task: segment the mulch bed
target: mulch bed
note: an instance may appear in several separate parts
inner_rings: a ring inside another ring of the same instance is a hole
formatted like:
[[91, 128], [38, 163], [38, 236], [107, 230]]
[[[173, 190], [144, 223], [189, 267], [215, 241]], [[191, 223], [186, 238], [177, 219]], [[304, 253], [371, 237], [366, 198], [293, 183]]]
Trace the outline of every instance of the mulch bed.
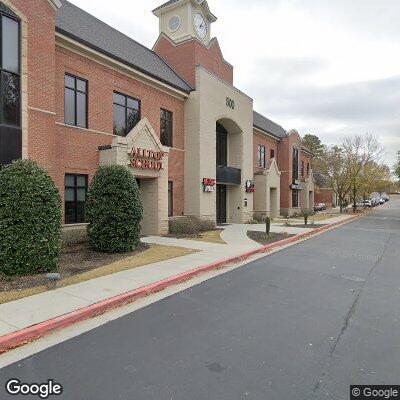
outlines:
[[279, 241], [290, 238], [296, 236], [296, 235], [284, 233], [270, 233], [270, 235], [268, 235], [264, 232], [256, 231], [247, 231], [247, 236], [251, 239], [262, 245], [266, 245], [278, 242]]
[[[64, 250], [60, 257], [59, 268], [57, 272], [61, 274], [62, 279], [89, 271], [112, 263], [119, 260], [142, 253], [150, 247], [142, 242], [133, 252], [120, 254], [113, 254], [97, 252], [92, 250], [85, 244], [73, 245]], [[26, 276], [16, 276], [8, 277], [0, 274], [0, 292], [4, 291], [21, 290], [49, 284], [49, 280], [46, 278], [46, 274], [42, 274]]]

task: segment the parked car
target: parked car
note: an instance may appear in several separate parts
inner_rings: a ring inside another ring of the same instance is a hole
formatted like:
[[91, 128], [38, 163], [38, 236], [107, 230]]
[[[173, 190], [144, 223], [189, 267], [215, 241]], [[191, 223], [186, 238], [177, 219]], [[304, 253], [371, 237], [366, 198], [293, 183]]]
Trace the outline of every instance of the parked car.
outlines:
[[378, 197], [374, 197], [370, 199], [371, 202], [373, 207], [375, 207], [379, 205], [380, 205], [380, 198]]
[[387, 202], [391, 199], [389, 197], [386, 193], [382, 193], [381, 198], [385, 200], [385, 202]]
[[327, 208], [326, 204], [324, 203], [318, 203], [314, 205], [314, 210], [315, 212], [322, 211], [326, 210]]
[[362, 200], [357, 203], [357, 207], [366, 207], [370, 208], [373, 207], [372, 201], [370, 200]]
[[386, 203], [386, 200], [382, 197], [380, 197], [379, 200], [379, 204], [382, 205]]

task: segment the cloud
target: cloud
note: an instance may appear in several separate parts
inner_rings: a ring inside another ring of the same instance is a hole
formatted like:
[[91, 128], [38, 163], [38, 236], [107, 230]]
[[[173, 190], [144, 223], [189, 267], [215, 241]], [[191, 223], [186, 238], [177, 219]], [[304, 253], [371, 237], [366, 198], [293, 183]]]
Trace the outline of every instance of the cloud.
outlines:
[[[296, 127], [302, 134], [309, 133], [317, 134], [328, 144], [339, 142], [342, 137], [347, 135], [373, 133], [377, 137], [386, 150], [386, 160], [390, 165], [393, 163], [400, 145], [400, 115], [398, 111], [400, 100], [400, 75], [385, 79], [330, 86], [319, 86], [302, 83], [303, 74], [298, 74], [299, 81], [296, 85], [293, 81], [293, 76], [289, 76], [287, 80], [278, 82], [266, 79], [261, 85], [257, 80], [253, 82], [250, 90], [256, 101], [256, 107], [267, 116], [271, 116], [288, 129]], [[307, 67], [303, 72], [308, 75]]]

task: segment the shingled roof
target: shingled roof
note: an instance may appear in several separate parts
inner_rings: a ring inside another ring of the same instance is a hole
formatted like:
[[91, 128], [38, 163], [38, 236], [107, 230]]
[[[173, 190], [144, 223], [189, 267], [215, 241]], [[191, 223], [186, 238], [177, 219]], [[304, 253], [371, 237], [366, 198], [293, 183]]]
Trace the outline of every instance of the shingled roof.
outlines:
[[93, 49], [136, 69], [145, 74], [171, 86], [187, 93], [191, 92], [194, 89], [154, 52], [146, 47], [103, 22], [76, 6], [65, 0], [61, 0], [63, 6], [57, 11], [56, 26], [56, 31], [65, 35]]
[[180, 0], [170, 0], [166, 2], [155, 9], [152, 11], [154, 12], [159, 10], [163, 8], [173, 4], [177, 2], [178, 1]]
[[287, 136], [287, 132], [279, 125], [272, 121], [267, 118], [259, 113], [255, 111], [253, 113], [253, 123], [254, 127], [280, 139], [284, 138]]

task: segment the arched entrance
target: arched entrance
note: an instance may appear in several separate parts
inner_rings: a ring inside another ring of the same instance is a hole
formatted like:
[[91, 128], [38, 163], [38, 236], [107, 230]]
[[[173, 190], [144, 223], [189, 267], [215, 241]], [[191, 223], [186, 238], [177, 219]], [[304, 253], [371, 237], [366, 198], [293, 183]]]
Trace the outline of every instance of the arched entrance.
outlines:
[[219, 225], [228, 222], [232, 222], [236, 220], [236, 215], [241, 208], [243, 198], [241, 189], [242, 183], [242, 131], [238, 125], [230, 119], [223, 118], [216, 121], [216, 220]]

